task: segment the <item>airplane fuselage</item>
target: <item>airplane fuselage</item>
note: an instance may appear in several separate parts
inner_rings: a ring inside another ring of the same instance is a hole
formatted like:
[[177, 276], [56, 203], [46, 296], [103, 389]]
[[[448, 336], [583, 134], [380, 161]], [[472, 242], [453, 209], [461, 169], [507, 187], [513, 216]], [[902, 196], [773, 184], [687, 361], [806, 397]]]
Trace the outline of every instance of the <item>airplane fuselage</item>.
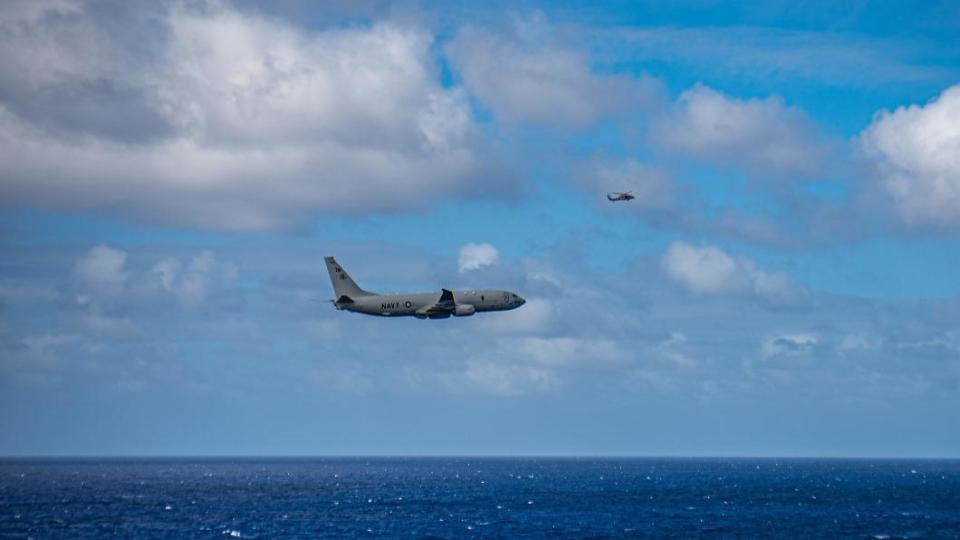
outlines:
[[423, 293], [375, 294], [351, 297], [348, 302], [335, 302], [336, 308], [369, 315], [394, 317], [399, 316], [412, 316], [420, 318], [445, 318], [451, 316], [469, 316], [477, 312], [502, 311], [514, 309], [524, 304], [525, 300], [512, 292], [501, 290], [471, 290], [467, 291], [453, 291], [454, 307], [450, 310], [431, 310], [438, 302], [441, 292]]
[[469, 316], [478, 312], [511, 310], [523, 305], [526, 301], [516, 294], [505, 290], [482, 290], [452, 291], [448, 289], [442, 289], [438, 292], [395, 294], [380, 294], [364, 290], [358, 286], [331, 255], [324, 258], [336, 297], [333, 301], [335, 308], [370, 315], [391, 317], [412, 316], [423, 319], [432, 319]]

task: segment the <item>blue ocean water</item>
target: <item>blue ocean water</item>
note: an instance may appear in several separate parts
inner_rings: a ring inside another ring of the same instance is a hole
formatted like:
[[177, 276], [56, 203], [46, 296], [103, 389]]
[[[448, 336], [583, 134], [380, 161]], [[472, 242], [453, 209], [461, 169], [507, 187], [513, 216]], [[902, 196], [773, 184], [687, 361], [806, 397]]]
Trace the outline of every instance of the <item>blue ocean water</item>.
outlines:
[[581, 538], [642, 537], [669, 538], [960, 538], [960, 461], [921, 460], [634, 459], [467, 458], [326, 458], [312, 459], [0, 459], [0, 538], [224, 538], [321, 537], [354, 538], [397, 537], [430, 538], [478, 537]]

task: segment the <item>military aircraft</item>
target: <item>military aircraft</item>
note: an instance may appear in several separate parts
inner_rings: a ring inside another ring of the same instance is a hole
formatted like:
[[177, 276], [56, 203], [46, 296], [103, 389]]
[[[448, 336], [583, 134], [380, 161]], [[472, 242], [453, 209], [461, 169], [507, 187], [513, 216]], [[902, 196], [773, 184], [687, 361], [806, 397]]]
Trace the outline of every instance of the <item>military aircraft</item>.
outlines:
[[369, 292], [360, 288], [335, 260], [331, 255], [324, 258], [336, 296], [332, 302], [337, 309], [378, 316], [412, 316], [422, 319], [439, 319], [454, 316], [471, 316], [478, 312], [512, 310], [525, 304], [525, 299], [509, 291], [499, 290], [452, 291], [444, 288], [438, 293], [380, 294]]
[[612, 192], [607, 194], [608, 200], [612, 202], [621, 201], [628, 201], [633, 199], [636, 197], [632, 194], [632, 190], [627, 192]]

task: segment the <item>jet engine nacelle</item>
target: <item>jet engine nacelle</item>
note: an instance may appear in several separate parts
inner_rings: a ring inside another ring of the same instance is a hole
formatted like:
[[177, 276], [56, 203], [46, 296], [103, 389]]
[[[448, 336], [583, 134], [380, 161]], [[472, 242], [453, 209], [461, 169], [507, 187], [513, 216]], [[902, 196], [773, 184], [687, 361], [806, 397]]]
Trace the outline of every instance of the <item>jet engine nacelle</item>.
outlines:
[[470, 316], [475, 314], [476, 310], [475, 306], [468, 304], [459, 304], [455, 306], [454, 316]]

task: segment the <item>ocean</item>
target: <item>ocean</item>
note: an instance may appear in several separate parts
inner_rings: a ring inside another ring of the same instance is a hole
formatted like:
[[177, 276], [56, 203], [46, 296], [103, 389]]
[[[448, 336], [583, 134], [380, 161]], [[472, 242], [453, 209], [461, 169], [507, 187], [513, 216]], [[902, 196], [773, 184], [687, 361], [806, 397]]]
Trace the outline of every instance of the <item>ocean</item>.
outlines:
[[0, 459], [0, 537], [8, 538], [516, 538], [960, 538], [960, 460], [944, 460], [478, 458], [432, 458]]

